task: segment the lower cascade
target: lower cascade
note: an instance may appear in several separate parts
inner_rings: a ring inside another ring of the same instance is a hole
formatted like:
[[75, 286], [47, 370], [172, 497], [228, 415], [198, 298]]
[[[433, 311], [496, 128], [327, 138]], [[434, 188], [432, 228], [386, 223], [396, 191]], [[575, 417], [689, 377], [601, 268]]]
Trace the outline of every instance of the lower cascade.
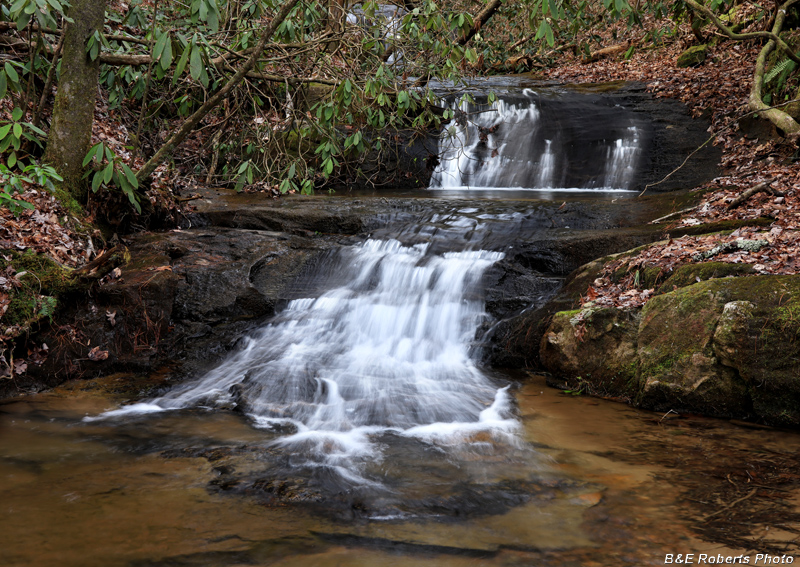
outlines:
[[361, 474], [361, 463], [382, 458], [375, 437], [390, 434], [413, 438], [447, 451], [448, 446], [461, 449], [478, 437], [509, 446], [516, 446], [519, 423], [513, 416], [511, 395], [477, 367], [472, 354], [477, 328], [486, 317], [479, 284], [485, 270], [504, 256], [502, 252], [474, 250], [433, 254], [429, 242], [407, 246], [394, 239], [372, 240], [340, 250], [339, 266], [347, 266], [346, 282], [314, 298], [295, 299], [269, 324], [245, 339], [242, 347], [223, 363], [199, 379], [180, 386], [159, 398], [105, 413], [104, 417], [196, 407], [235, 407], [250, 417], [255, 426], [282, 433], [273, 443], [304, 457], [303, 466], [326, 467], [355, 484], [372, 482]]

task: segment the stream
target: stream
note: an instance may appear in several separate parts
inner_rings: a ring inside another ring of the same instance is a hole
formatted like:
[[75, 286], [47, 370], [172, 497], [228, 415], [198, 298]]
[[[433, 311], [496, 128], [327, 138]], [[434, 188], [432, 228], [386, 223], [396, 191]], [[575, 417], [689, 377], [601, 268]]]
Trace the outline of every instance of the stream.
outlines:
[[[405, 497], [427, 499], [428, 513], [406, 518], [345, 517], [341, 509], [290, 504], [305, 501], [298, 481], [283, 479], [287, 492], [297, 492], [282, 501], [267, 499], [253, 487], [239, 491], [219, 480], [235, 482], [231, 469], [238, 467], [242, 479], [263, 476], [271, 466], [261, 453], [274, 436], [252, 426], [240, 413], [197, 410], [163, 413], [155, 418], [118, 423], [82, 421], [85, 414], [96, 415], [111, 405], [115, 386], [131, 378], [118, 375], [94, 381], [71, 383], [59, 389], [0, 406], [0, 482], [3, 564], [10, 566], [183, 566], [296, 565], [300, 566], [409, 565], [453, 566], [496, 565], [662, 565], [666, 553], [740, 554], [744, 551], [698, 537], [696, 491], [712, 482], [704, 469], [711, 461], [721, 472], [741, 470], [743, 453], [753, 459], [796, 454], [798, 434], [747, 429], [723, 421], [699, 418], [667, 419], [611, 402], [567, 395], [546, 386], [542, 377], [525, 377], [525, 385], [515, 392], [521, 439], [536, 455], [536, 467], [507, 455], [462, 455], [459, 461], [433, 450], [420, 458], [417, 449], [398, 443], [377, 467], [406, 481]], [[789, 542], [797, 535], [766, 524], [747, 527], [753, 558], [765, 539]], [[510, 508], [507, 499], [521, 486], [529, 494]], [[446, 502], [461, 501], [462, 515], [447, 514]], [[463, 493], [467, 482], [473, 483], [466, 497]], [[470, 500], [486, 508], [475, 510]]]
[[[355, 566], [663, 565], [669, 554], [749, 555], [790, 553], [797, 548], [799, 494], [785, 490], [770, 508], [735, 507], [725, 488], [741, 482], [743, 470], [756, 486], [770, 469], [795, 460], [800, 435], [693, 416], [660, 415], [547, 387], [543, 376], [482, 365], [485, 338], [497, 322], [486, 310], [487, 274], [514, 251], [515, 239], [555, 228], [554, 218], [527, 203], [492, 213], [454, 201], [425, 214], [388, 214], [367, 233], [337, 240], [296, 282], [297, 293], [269, 321], [245, 334], [224, 359], [176, 385], [168, 369], [150, 375], [119, 373], [0, 403], [0, 553], [6, 566]], [[575, 124], [555, 127], [541, 110], [562, 100], [562, 93], [546, 102], [527, 88], [490, 105], [487, 101], [459, 108], [465, 116], [477, 114], [440, 141], [444, 157], [431, 182], [438, 191], [534, 192], [552, 198], [621, 200], [630, 195], [650, 134], [642, 119], [608, 102], [599, 114], [625, 115], [605, 138], [583, 135], [588, 147], [574, 148]], [[535, 305], [544, 303], [561, 286], [561, 278], [530, 268]], [[732, 520], [728, 508], [748, 514]]]

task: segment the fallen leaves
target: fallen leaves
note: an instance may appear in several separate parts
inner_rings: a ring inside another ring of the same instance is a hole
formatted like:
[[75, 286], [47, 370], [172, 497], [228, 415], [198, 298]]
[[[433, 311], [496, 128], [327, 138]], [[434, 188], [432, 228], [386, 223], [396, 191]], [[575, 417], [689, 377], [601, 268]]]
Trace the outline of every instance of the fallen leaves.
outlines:
[[30, 250], [46, 254], [63, 265], [71, 267], [78, 267], [90, 259], [93, 249], [87, 237], [80, 235], [73, 230], [77, 223], [52, 195], [42, 190], [31, 189], [16, 197], [34, 205], [35, 209], [22, 211], [17, 218], [6, 208], [0, 208], [0, 249], [22, 251]]
[[109, 356], [109, 352], [106, 350], [101, 350], [99, 346], [94, 346], [88, 354], [88, 359], [96, 362], [106, 360]]
[[800, 261], [796, 253], [800, 246], [800, 230], [787, 230], [775, 225], [768, 231], [754, 227], [744, 227], [724, 236], [718, 234], [695, 236], [687, 236], [652, 245], [635, 256], [620, 258], [606, 264], [601, 273], [581, 300], [582, 306], [597, 305], [627, 309], [640, 307], [655, 294], [655, 289], [642, 289], [645, 269], [658, 274], [657, 280], [662, 283], [676, 270], [684, 265], [717, 262], [751, 265], [756, 274], [786, 275], [800, 273]]

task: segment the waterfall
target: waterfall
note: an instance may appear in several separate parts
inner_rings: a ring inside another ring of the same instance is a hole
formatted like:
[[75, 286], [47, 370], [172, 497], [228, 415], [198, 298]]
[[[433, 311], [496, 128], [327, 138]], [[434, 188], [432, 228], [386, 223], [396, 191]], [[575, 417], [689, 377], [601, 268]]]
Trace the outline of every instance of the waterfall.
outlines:
[[636, 127], [629, 127], [625, 136], [614, 141], [614, 144], [608, 149], [607, 154], [606, 169], [604, 179], [604, 187], [610, 188], [617, 187], [627, 187], [630, 183], [634, 175], [640, 149], [638, 131]]
[[546, 140], [545, 145], [545, 150], [541, 157], [537, 179], [537, 187], [545, 188], [549, 188], [553, 186], [553, 178], [555, 166], [555, 156], [552, 151], [552, 140]]
[[581, 100], [579, 95], [559, 98], [526, 88], [520, 91], [503, 93], [491, 104], [485, 96], [482, 102], [451, 102], [450, 107], [455, 113], [454, 119], [440, 136], [438, 149], [440, 161], [431, 178], [430, 189], [446, 190], [490, 189], [495, 190], [575, 190], [620, 191], [631, 190], [643, 154], [642, 139], [634, 118], [622, 108], [594, 99]]
[[348, 266], [348, 282], [317, 297], [293, 300], [278, 318], [245, 340], [243, 347], [211, 372], [154, 400], [108, 412], [100, 418], [192, 407], [239, 407], [257, 427], [290, 432], [275, 443], [303, 455], [309, 465], [330, 467], [354, 483], [368, 482], [359, 475], [359, 461], [379, 459], [381, 453], [371, 437], [388, 431], [441, 446], [460, 445], [477, 432], [514, 442], [518, 424], [511, 415], [511, 399], [505, 388], [499, 388], [476, 365], [470, 353], [479, 323], [486, 317], [479, 286], [484, 271], [503, 257], [503, 253], [480, 250], [430, 253], [430, 242], [407, 246], [394, 239], [374, 240], [342, 249], [342, 265]]

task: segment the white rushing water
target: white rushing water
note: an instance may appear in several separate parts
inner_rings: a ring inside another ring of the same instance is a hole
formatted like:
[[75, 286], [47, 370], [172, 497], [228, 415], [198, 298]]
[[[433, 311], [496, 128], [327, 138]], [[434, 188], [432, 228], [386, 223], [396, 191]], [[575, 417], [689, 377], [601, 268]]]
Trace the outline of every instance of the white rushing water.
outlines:
[[[430, 190], [493, 190], [628, 191], [633, 183], [642, 153], [642, 138], [638, 129], [624, 110], [562, 101], [543, 101], [536, 91], [524, 89], [515, 95], [502, 95], [493, 103], [469, 103], [465, 101], [450, 105], [456, 116], [440, 136], [438, 147], [440, 161], [431, 178]], [[612, 132], [612, 139], [598, 138], [597, 124], [607, 126]]]
[[390, 431], [442, 447], [466, 443], [477, 431], [514, 444], [519, 423], [512, 417], [510, 393], [496, 386], [476, 365], [470, 354], [478, 326], [486, 315], [478, 284], [485, 270], [504, 256], [501, 252], [469, 251], [428, 254], [429, 243], [406, 247], [396, 240], [371, 240], [343, 251], [350, 276], [347, 283], [316, 298], [295, 299], [276, 320], [248, 338], [242, 348], [205, 376], [179, 387], [157, 399], [108, 412], [99, 418], [193, 407], [228, 407], [237, 403], [258, 427], [288, 429], [292, 432], [275, 442], [307, 457], [306, 464], [330, 466], [352, 482], [367, 483], [359, 474], [359, 461], [381, 459], [374, 435]]

